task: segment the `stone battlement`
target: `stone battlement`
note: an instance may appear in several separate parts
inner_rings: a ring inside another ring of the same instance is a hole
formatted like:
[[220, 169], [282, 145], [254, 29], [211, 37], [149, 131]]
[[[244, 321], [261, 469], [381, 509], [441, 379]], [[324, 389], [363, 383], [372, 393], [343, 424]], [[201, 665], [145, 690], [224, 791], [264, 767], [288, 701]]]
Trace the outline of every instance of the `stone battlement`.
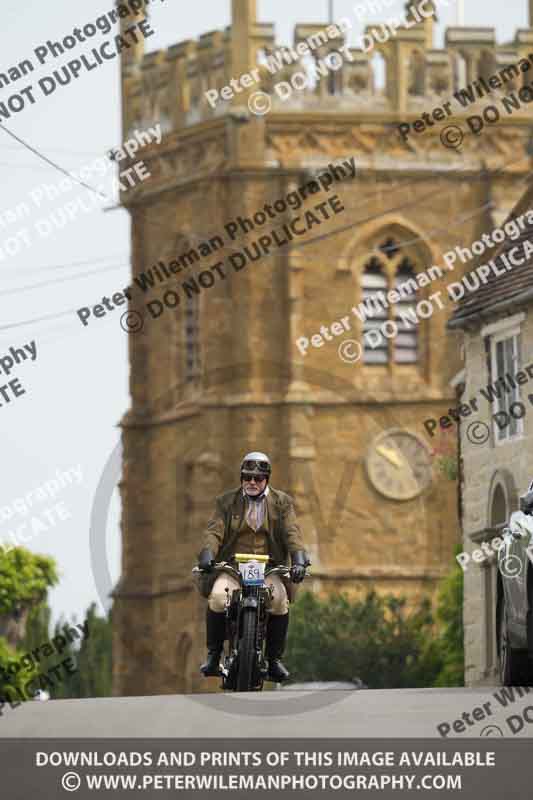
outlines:
[[[274, 24], [256, 21], [255, 0], [232, 0], [233, 24], [225, 29], [207, 32], [198, 39], [179, 42], [167, 49], [145, 54], [139, 51], [123, 65], [124, 134], [158, 118], [165, 134], [226, 114], [232, 109], [245, 107], [250, 93], [260, 90], [271, 96], [273, 108], [284, 111], [325, 110], [368, 112], [417, 113], [422, 106], [436, 104], [473, 81], [516, 63], [533, 52], [533, 28], [518, 29], [512, 43], [497, 44], [494, 28], [447, 28], [444, 49], [433, 49], [433, 17], [406, 28], [399, 28], [393, 36], [385, 24], [377, 23], [365, 28], [366, 43], [373, 39], [374, 46], [365, 53], [365, 48], [345, 48], [341, 66], [303, 90], [295, 91], [288, 102], [283, 102], [275, 90], [275, 83], [289, 82], [296, 72], [313, 70], [313, 61], [317, 64], [344, 45], [345, 37], [339, 28], [338, 37], [321, 42], [320, 37], [333, 26], [300, 23], [295, 26], [292, 47], [276, 42]], [[219, 99], [213, 109], [206, 97], [207, 90], [220, 90], [254, 68], [260, 77], [248, 88], [235, 93], [233, 98]], [[525, 72], [506, 84], [504, 92], [514, 91], [529, 82], [529, 75]], [[310, 40], [318, 45], [305, 56], [298, 55], [295, 48]], [[378, 88], [377, 63], [381, 58], [386, 84]], [[280, 67], [273, 72], [264, 64], [269, 57]], [[344, 18], [357, 30], [356, 16]]]

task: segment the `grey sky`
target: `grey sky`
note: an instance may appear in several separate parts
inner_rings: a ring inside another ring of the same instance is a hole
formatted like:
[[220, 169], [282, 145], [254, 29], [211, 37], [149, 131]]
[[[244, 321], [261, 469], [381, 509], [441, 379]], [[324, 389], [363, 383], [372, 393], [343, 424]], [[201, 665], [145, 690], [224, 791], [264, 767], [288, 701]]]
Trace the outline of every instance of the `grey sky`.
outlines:
[[[30, 542], [30, 549], [55, 556], [62, 572], [61, 584], [50, 596], [54, 614], [76, 614], [79, 619], [96, 594], [90, 567], [88, 541], [89, 517], [94, 490], [107, 459], [120, 437], [116, 425], [128, 405], [127, 335], [118, 326], [118, 310], [82, 329], [73, 313], [61, 319], [2, 330], [4, 326], [97, 303], [102, 296], [128, 284], [129, 218], [124, 210], [84, 213], [49, 238], [40, 237], [34, 225], [69, 201], [80, 197], [89, 204], [91, 195], [79, 187], [37, 207], [28, 194], [44, 183], [56, 186], [61, 177], [0, 130], [0, 167], [2, 183], [0, 202], [0, 251], [6, 239], [26, 228], [30, 246], [11, 258], [0, 259], [0, 359], [11, 347], [37, 341], [37, 360], [14, 369], [8, 380], [18, 377], [28, 393], [0, 408], [2, 468], [0, 509], [41, 485], [58, 470], [81, 465], [84, 481], [77, 487], [64, 489], [56, 498], [64, 503], [73, 517]], [[82, 72], [74, 85], [61, 87], [50, 97], [42, 97], [7, 124], [9, 128], [69, 169], [76, 170], [102, 156], [121, 140], [118, 63], [110, 60], [90, 73]], [[29, 0], [4, 0], [2, 8], [2, 47], [0, 73], [32, 54], [34, 48], [48, 39], [59, 39], [114, 7], [112, 0], [87, 3], [57, 0], [52, 4]], [[230, 24], [230, 0], [184, 3], [168, 0], [163, 4], [153, 3], [152, 22], [157, 34], [148, 41], [150, 51]], [[527, 26], [527, 0], [509, 0], [504, 4], [479, 0], [466, 0], [465, 25], [495, 26], [499, 43], [513, 39], [516, 28]], [[289, 43], [294, 23], [326, 21], [328, 0], [259, 0], [260, 20], [275, 23], [279, 41]], [[119, 564], [118, 500], [115, 496], [108, 532], [108, 547], [116, 578]], [[7, 227], [1, 224], [2, 212], [23, 200], [30, 204], [32, 214]], [[354, 21], [354, 42], [364, 25], [355, 20], [352, 9], [356, 0], [335, 0], [335, 17], [348, 16]], [[41, 76], [41, 72], [0, 91], [0, 101]], [[11, 522], [0, 521], [0, 542], [25, 519], [17, 515]], [[443, 14], [435, 45], [441, 46], [443, 25], [455, 24], [454, 8]], [[370, 14], [365, 23], [384, 19], [405, 5], [396, 1], [385, 14]], [[11, 291], [50, 280], [59, 282], [33, 290]], [[32, 513], [41, 516], [54, 502], [42, 501]], [[43, 75], [65, 62], [63, 58], [42, 68]], [[82, 273], [98, 269], [100, 273], [82, 278]]]

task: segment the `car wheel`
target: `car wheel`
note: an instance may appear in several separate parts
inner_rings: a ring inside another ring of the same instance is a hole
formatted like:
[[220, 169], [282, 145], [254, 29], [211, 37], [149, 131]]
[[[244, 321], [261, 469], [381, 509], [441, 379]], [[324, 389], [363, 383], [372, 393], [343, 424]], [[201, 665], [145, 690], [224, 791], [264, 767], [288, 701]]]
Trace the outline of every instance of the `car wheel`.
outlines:
[[518, 650], [511, 647], [507, 622], [507, 617], [505, 601], [503, 598], [499, 605], [499, 618], [498, 622], [499, 644], [500, 678], [502, 685], [507, 686], [526, 686], [533, 685], [533, 665], [529, 658], [527, 650]]

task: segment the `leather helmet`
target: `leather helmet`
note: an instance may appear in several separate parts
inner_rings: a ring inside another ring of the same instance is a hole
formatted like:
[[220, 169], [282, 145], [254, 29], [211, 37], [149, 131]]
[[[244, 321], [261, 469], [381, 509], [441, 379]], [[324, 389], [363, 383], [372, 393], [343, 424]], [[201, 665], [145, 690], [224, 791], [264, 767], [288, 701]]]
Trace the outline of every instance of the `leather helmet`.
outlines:
[[254, 451], [245, 455], [242, 460], [240, 469], [241, 477], [243, 473], [253, 474], [255, 476], [263, 476], [269, 479], [272, 471], [270, 459], [265, 453]]

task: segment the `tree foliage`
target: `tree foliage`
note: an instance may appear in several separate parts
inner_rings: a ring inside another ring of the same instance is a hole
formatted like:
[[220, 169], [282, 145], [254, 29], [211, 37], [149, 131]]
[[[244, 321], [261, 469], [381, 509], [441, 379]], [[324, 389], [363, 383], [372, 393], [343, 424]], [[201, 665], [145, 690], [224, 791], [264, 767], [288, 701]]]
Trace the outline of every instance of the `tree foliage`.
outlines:
[[[88, 638], [84, 638], [79, 648], [70, 643], [62, 656], [65, 658], [71, 656], [76, 664], [76, 672], [63, 682], [53, 695], [58, 698], [76, 698], [107, 697], [112, 695], [112, 628], [111, 619], [97, 616], [94, 602], [87, 611], [83, 623], [87, 622], [89, 633]], [[61, 630], [67, 622], [62, 620], [57, 623], [54, 635], [61, 635]]]
[[452, 428], [439, 430], [439, 436], [433, 445], [432, 454], [434, 458], [434, 462], [441, 473], [451, 481], [456, 481], [459, 475], [458, 450], [457, 439]]
[[425, 685], [426, 676], [436, 677], [440, 664], [431, 663], [433, 654], [429, 654], [429, 663], [425, 651], [425, 640], [431, 628], [432, 620], [429, 601], [423, 600], [412, 612], [406, 613], [406, 599], [390, 596], [382, 597], [371, 591], [363, 600], [352, 600], [342, 594], [334, 594], [323, 600], [309, 593], [302, 594], [291, 610], [290, 634], [287, 657], [288, 666], [298, 680], [311, 681], [350, 681], [357, 676], [370, 688], [396, 688]]
[[[0, 552], [0, 616], [16, 620], [22, 611], [29, 611], [28, 621], [32, 617], [32, 613], [41, 606], [49, 588], [59, 582], [55, 561], [51, 558], [34, 554], [24, 548], [14, 548], [7, 551], [1, 547]], [[16, 648], [10, 647], [5, 639], [0, 636], [0, 694], [7, 691], [9, 700], [18, 700], [12, 689], [22, 690], [24, 685], [38, 673], [33, 666], [22, 668], [19, 661], [28, 651], [22, 643]]]
[[[32, 667], [22, 671], [18, 666], [19, 662], [25, 651], [16, 651], [8, 646], [5, 640], [0, 637], [0, 697], [4, 697], [8, 700], [17, 703], [21, 701], [21, 696], [14, 690], [18, 689], [24, 698], [23, 690], [24, 684], [32, 679], [38, 672]], [[12, 666], [14, 671], [9, 671]]]
[[26, 627], [25, 636], [20, 645], [19, 649], [25, 652], [30, 652], [49, 640], [50, 636], [51, 622], [51, 611], [47, 603], [43, 602], [32, 608], [28, 616]]
[[49, 588], [57, 584], [58, 576], [54, 560], [49, 557], [34, 554], [24, 548], [17, 547], [7, 551], [0, 549], [0, 615], [8, 615], [22, 608], [35, 605], [44, 599]]
[[428, 599], [423, 599], [408, 610], [406, 598], [390, 596], [381, 597], [372, 591], [364, 599], [354, 600], [340, 593], [322, 599], [308, 592], [301, 595], [292, 607], [286, 662], [296, 681], [348, 681], [358, 677], [371, 689], [463, 685], [462, 590], [462, 571], [458, 568], [444, 581], [439, 591], [435, 619]]
[[[52, 692], [53, 697], [102, 697], [111, 695], [112, 657], [112, 632], [110, 619], [97, 616], [95, 603], [88, 608], [84, 622], [88, 623], [89, 633], [87, 638], [68, 642], [61, 654], [57, 652], [47, 657], [40, 655], [36, 666], [20, 668], [20, 659], [34, 650], [50, 642], [53, 638], [64, 634], [63, 627], [69, 624], [66, 619], [61, 619], [51, 631], [50, 609], [46, 603], [48, 589], [58, 583], [57, 569], [53, 558], [34, 554], [23, 548], [16, 547], [7, 551], [0, 547], [0, 617], [17, 619], [22, 611], [28, 612], [23, 640], [19, 642], [16, 651], [0, 636], [0, 667], [8, 673], [8, 679], [0, 672], [0, 693], [7, 685], [20, 689], [38, 674], [45, 675], [50, 669], [69, 657], [73, 659], [77, 669], [73, 675], [65, 674], [65, 678]], [[27, 661], [33, 661], [28, 655]], [[75, 626], [75, 620], [70, 624]]]
[[[463, 607], [464, 573], [456, 559], [453, 570], [441, 583], [438, 596], [437, 618], [439, 634], [435, 643], [442, 665], [441, 669], [434, 684], [436, 686], [464, 686], [464, 644]], [[456, 555], [460, 552], [461, 548], [459, 545], [456, 550]]]
[[[87, 624], [89, 633], [87, 637], [78, 630], [80, 638], [67, 643], [61, 654], [55, 654], [46, 658], [40, 658], [40, 672], [45, 673], [61, 661], [71, 657], [76, 666], [76, 672], [71, 675], [64, 674], [62, 682], [52, 691], [52, 696], [57, 699], [66, 698], [83, 698], [112, 696], [112, 632], [111, 619], [97, 616], [96, 604], [92, 603], [79, 625]], [[23, 645], [27, 652], [58, 636], [65, 638], [65, 627], [76, 628], [77, 621], [74, 616], [69, 623], [65, 617], [57, 621], [52, 632], [50, 628], [50, 610], [44, 606], [31, 613], [27, 629], [27, 635]]]
[[79, 638], [69, 642], [64, 630], [65, 626], [72, 628], [76, 627], [75, 617], [70, 623], [62, 617], [52, 629], [50, 621], [51, 613], [49, 608], [44, 602], [31, 609], [26, 626], [26, 634], [17, 651], [10, 649], [4, 639], [0, 638], [0, 666], [8, 672], [10, 666], [37, 648], [41, 648], [56, 637], [62, 636], [67, 642], [62, 651], [46, 657], [41, 652], [37, 665], [10, 674], [8, 680], [3, 679], [0, 671], [0, 696], [7, 686], [20, 689], [37, 675], [47, 675], [51, 669], [71, 657], [77, 670], [70, 676], [66, 670], [62, 671], [62, 679], [60, 683], [56, 683], [50, 693], [54, 699], [99, 697], [112, 696], [112, 636], [111, 619], [97, 616], [95, 603], [90, 606], [81, 625], [87, 623], [89, 634], [86, 638], [78, 628]]

